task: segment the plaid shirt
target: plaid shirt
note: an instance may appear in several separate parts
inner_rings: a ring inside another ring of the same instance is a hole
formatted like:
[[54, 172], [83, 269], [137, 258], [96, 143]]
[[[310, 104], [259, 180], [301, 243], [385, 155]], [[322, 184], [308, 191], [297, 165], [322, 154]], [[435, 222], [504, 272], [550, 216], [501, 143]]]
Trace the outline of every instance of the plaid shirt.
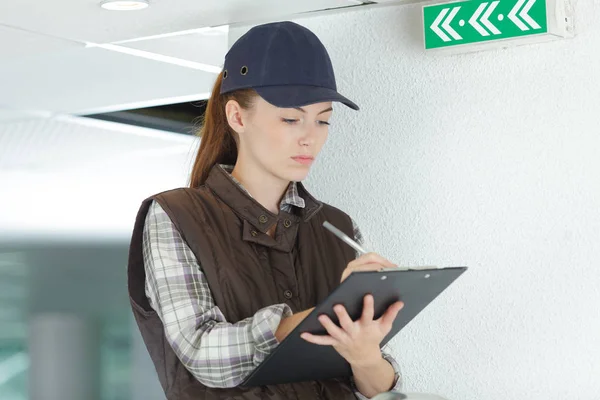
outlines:
[[[205, 386], [226, 388], [238, 386], [266, 357], [278, 344], [275, 334], [281, 319], [293, 315], [288, 304], [277, 304], [259, 310], [251, 317], [233, 324], [227, 322], [222, 312], [215, 304], [208, 283], [194, 254], [184, 241], [167, 214], [155, 200], [151, 205], [146, 218], [143, 235], [143, 255], [146, 278], [145, 290], [151, 306], [156, 311], [164, 326], [166, 337], [177, 356], [194, 377]], [[288, 211], [293, 207], [305, 207], [304, 199], [298, 195], [297, 184], [292, 182], [279, 205], [281, 210]], [[382, 355], [393, 367], [396, 373], [396, 380], [393, 390], [400, 391], [402, 383], [399, 366], [392, 356], [383, 350]], [[357, 242], [362, 243], [364, 239], [355, 223], [354, 232]], [[367, 399], [354, 387], [357, 399]], [[231, 166], [222, 166], [226, 171], [231, 172]]]

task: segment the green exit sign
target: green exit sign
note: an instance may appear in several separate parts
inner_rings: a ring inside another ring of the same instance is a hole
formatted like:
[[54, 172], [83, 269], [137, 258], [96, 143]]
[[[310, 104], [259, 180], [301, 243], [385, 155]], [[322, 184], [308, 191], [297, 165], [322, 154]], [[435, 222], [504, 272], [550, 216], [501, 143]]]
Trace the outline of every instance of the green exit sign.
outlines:
[[548, 33], [548, 19], [547, 0], [497, 0], [493, 1], [470, 0], [427, 6], [423, 7], [423, 15], [425, 34], [425, 49], [433, 49], [498, 40], [544, 34]]

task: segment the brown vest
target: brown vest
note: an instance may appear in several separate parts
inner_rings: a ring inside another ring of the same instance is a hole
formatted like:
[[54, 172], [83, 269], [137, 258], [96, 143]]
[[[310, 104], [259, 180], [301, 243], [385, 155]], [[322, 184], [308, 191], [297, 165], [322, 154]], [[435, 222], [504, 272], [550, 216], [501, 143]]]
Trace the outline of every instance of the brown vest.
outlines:
[[[307, 205], [304, 209], [296, 208], [291, 213], [281, 212], [277, 215], [271, 213], [240, 188], [222, 168], [214, 166], [204, 186], [195, 189], [183, 188], [160, 193], [145, 200], [138, 213], [129, 250], [128, 287], [133, 313], [155, 366], [162, 386], [169, 400], [257, 399], [355, 399], [349, 379], [296, 383], [242, 389], [238, 388], [220, 389], [206, 387], [196, 380], [181, 363], [166, 340], [162, 323], [150, 305], [145, 293], [145, 275], [142, 254], [142, 233], [146, 215], [152, 200], [156, 200], [167, 213], [198, 260], [206, 277], [216, 304], [230, 323], [235, 323], [251, 316], [260, 309], [270, 305], [284, 303], [288, 304], [294, 313], [314, 307], [328, 296], [339, 283], [342, 271], [355, 256], [354, 251], [323, 228], [322, 223], [327, 220], [348, 234], [354, 234], [351, 219], [342, 211], [314, 199], [299, 182], [298, 188]], [[273, 224], [277, 225], [274, 239], [265, 233]]]

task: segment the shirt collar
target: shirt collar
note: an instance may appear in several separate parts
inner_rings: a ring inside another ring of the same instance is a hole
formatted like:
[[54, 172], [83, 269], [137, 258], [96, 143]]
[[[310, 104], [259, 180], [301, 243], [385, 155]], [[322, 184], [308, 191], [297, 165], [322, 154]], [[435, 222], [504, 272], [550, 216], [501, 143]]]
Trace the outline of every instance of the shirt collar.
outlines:
[[[290, 183], [280, 203], [280, 209], [284, 210], [290, 206], [295, 206], [299, 208], [305, 208], [306, 204], [304, 199], [299, 194], [297, 182], [290, 182]], [[248, 195], [252, 197], [251, 195], [237, 179], [231, 175], [233, 170], [234, 166], [230, 165], [220, 164], [220, 167], [224, 169], [230, 176], [234, 182], [244, 190]]]

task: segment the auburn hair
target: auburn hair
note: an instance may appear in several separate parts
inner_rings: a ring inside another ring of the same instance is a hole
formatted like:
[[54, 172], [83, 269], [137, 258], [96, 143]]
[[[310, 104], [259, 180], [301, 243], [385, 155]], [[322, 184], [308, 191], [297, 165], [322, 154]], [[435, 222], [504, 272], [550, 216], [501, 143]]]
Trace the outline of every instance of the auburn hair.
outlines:
[[227, 164], [234, 165], [238, 156], [237, 134], [228, 124], [225, 107], [229, 100], [236, 100], [243, 109], [250, 109], [257, 94], [253, 89], [243, 89], [224, 94], [220, 94], [223, 77], [223, 71], [218, 75], [209, 99], [198, 135], [200, 139], [200, 145], [192, 169], [189, 186], [192, 188], [196, 188], [204, 184], [213, 166], [217, 164]]

